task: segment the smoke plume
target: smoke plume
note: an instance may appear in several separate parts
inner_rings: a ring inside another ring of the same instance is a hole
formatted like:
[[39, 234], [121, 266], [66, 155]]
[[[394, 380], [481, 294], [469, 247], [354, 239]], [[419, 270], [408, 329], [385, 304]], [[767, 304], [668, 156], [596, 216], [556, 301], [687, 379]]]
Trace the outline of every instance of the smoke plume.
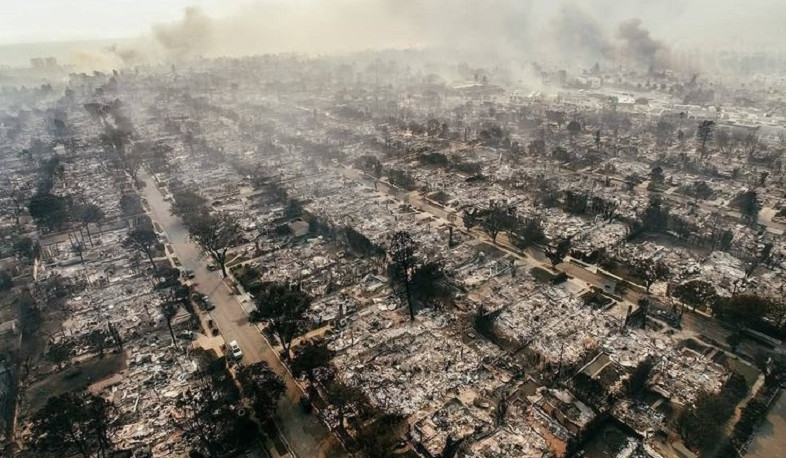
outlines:
[[642, 27], [642, 21], [639, 19], [630, 19], [620, 23], [617, 36], [622, 41], [622, 45], [628, 56], [637, 62], [646, 65], [653, 66], [663, 62], [669, 49], [662, 42], [655, 40], [650, 36], [650, 32]]
[[[619, 16], [632, 13], [631, 6], [610, 7], [611, 0], [578, 3], [573, 1], [559, 3], [542, 0], [260, 0], [231, 15], [213, 18], [194, 8], [188, 8], [181, 19], [173, 22], [153, 25], [149, 34], [133, 43], [110, 48], [95, 62], [128, 66], [196, 57], [235, 56], [288, 52], [311, 54], [341, 53], [385, 49], [434, 49], [453, 60], [519, 62], [523, 68], [528, 61], [550, 62], [565, 66], [590, 65], [596, 62], [646, 67], [662, 66], [668, 62], [669, 48], [653, 36], [641, 20]], [[655, 18], [655, 25], [666, 23], [663, 8], [648, 6], [647, 17]]]
[[561, 5], [558, 13], [551, 21], [552, 28], [550, 38], [558, 45], [553, 51], [554, 55], [558, 55], [563, 59], [585, 64], [604, 60], [612, 55], [613, 44], [599, 22], [578, 5], [573, 3], [566, 3]]
[[207, 52], [212, 41], [213, 21], [197, 8], [190, 7], [185, 10], [184, 18], [180, 21], [170, 24], [157, 24], [152, 27], [153, 36], [163, 49], [168, 57], [177, 58], [191, 57]]

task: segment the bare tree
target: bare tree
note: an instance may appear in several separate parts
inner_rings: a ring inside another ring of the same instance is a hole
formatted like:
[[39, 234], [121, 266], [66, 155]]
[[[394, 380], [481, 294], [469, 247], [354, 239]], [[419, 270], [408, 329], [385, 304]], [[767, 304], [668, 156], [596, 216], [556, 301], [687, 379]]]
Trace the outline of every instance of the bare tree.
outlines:
[[4, 203], [0, 212], [8, 214], [14, 218], [16, 227], [20, 228], [20, 217], [25, 207], [27, 200], [22, 190], [18, 188], [14, 188], [8, 196], [8, 201]]
[[656, 138], [659, 145], [663, 145], [668, 144], [673, 137], [675, 126], [671, 123], [665, 120], [666, 119], [662, 119], [657, 122], [656, 127]]
[[742, 139], [742, 143], [745, 148], [747, 153], [749, 157], [755, 155], [758, 150], [762, 147], [762, 143], [760, 141], [758, 137], [755, 133], [749, 133]]
[[719, 149], [721, 153], [726, 154], [730, 152], [731, 142], [731, 136], [726, 129], [717, 129], [714, 137], [715, 143]]
[[707, 142], [711, 139], [713, 131], [715, 126], [715, 122], [711, 120], [704, 120], [698, 125], [696, 134], [698, 139], [700, 143], [700, 158], [703, 159], [706, 155], [706, 146]]

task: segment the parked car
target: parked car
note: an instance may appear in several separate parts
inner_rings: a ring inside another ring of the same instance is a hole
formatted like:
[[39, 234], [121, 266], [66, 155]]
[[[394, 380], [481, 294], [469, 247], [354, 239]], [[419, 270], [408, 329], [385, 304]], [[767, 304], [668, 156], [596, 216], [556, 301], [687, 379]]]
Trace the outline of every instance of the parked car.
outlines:
[[209, 271], [215, 271], [220, 269], [220, 266], [216, 263], [212, 263], [207, 266], [207, 267]]
[[209, 319], [208, 322], [208, 326], [211, 331], [211, 334], [214, 336], [218, 335], [219, 331], [219, 330], [216, 325], [212, 319]]
[[195, 292], [191, 297], [194, 303], [196, 303], [201, 309], [209, 311], [215, 309], [215, 306], [206, 294], [199, 292]]
[[243, 353], [236, 340], [234, 340], [228, 343], [231, 356], [236, 360], [241, 360], [243, 356]]
[[194, 271], [190, 269], [187, 269], [182, 272], [182, 274], [183, 278], [190, 279], [196, 278], [195, 277], [195, 273]]

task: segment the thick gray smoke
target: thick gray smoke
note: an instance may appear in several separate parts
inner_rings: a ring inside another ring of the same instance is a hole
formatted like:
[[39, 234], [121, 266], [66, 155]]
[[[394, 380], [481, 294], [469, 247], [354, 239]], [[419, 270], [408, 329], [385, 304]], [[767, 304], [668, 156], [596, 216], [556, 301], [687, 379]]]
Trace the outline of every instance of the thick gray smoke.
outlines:
[[655, 40], [650, 36], [650, 32], [642, 27], [642, 21], [639, 19], [630, 19], [620, 23], [618, 31], [618, 37], [622, 42], [623, 49], [630, 58], [639, 63], [651, 66], [659, 65], [664, 63], [668, 53], [668, 49], [662, 42]]
[[189, 6], [185, 11], [184, 17], [181, 21], [170, 24], [158, 24], [153, 26], [153, 35], [155, 39], [163, 48], [170, 57], [180, 58], [203, 54], [209, 50], [209, 46], [213, 41], [212, 35], [214, 26], [213, 21], [200, 10]]
[[614, 45], [599, 22], [577, 4], [572, 3], [561, 6], [557, 14], [551, 22], [552, 30], [548, 36], [557, 45], [553, 50], [553, 54], [560, 57], [564, 60], [585, 64], [601, 61], [612, 57]]
[[176, 22], [155, 24], [151, 26], [151, 33], [143, 37], [107, 47], [102, 52], [76, 52], [71, 57], [71, 63], [81, 70], [91, 70], [96, 69], [105, 70], [159, 62], [166, 62], [198, 56], [214, 54], [217, 28], [219, 22], [207, 16], [199, 9], [190, 7], [185, 9], [183, 17]]
[[[754, 7], [741, 7], [730, 0], [662, 0], [658, 2], [606, 0], [556, 2], [552, 0], [257, 0], [236, 12], [217, 18], [209, 17], [195, 9], [187, 9], [182, 19], [171, 23], [154, 25], [148, 35], [133, 45], [118, 46], [96, 61], [115, 66], [153, 62], [198, 56], [233, 56], [285, 52], [315, 54], [338, 53], [383, 49], [438, 49], [451, 59], [491, 59], [523, 62], [534, 60], [569, 66], [603, 63], [647, 68], [668, 66], [674, 50], [708, 49], [707, 40], [717, 40], [717, 36], [772, 37], [772, 19], [779, 11], [786, 14], [786, 3], [779, 0], [759, 0], [775, 11], [772, 15], [755, 14]], [[732, 47], [743, 40], [733, 39]]]

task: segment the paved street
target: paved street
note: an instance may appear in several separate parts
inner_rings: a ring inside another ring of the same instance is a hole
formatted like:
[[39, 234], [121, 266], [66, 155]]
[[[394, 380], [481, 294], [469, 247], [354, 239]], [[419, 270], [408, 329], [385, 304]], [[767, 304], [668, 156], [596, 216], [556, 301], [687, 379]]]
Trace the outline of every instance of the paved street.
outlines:
[[749, 448], [748, 452], [745, 456], [749, 458], [771, 458], [784, 456], [786, 453], [786, 434], [782, 433], [786, 430], [786, 397], [781, 393], [780, 397], [774, 403], [764, 422], [759, 428], [754, 439]]
[[304, 414], [298, 403], [303, 392], [277, 358], [275, 352], [254, 325], [248, 322], [247, 317], [240, 304], [223, 281], [220, 272], [211, 272], [206, 267], [211, 260], [202, 254], [198, 246], [190, 241], [187, 230], [180, 219], [171, 215], [169, 211], [169, 205], [156, 187], [153, 178], [143, 172], [139, 175], [147, 184], [141, 191], [150, 207], [150, 215], [164, 230], [184, 268], [194, 270], [198, 290], [209, 295], [216, 308], [209, 313], [226, 341], [237, 340], [244, 353], [243, 363], [249, 364], [265, 360], [285, 381], [287, 386], [287, 392], [280, 402], [277, 413], [279, 426], [294, 452], [301, 458], [323, 457], [323, 450], [336, 441], [322, 423], [312, 415]]

